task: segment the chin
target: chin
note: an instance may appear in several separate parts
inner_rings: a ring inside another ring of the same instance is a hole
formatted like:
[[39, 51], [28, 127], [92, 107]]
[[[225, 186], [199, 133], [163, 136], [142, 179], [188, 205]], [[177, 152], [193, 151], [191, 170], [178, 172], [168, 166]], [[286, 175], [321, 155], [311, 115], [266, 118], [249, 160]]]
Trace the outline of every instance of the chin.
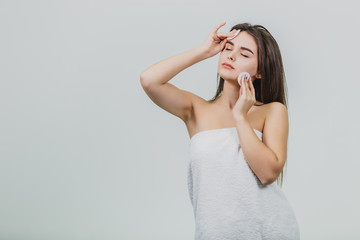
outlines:
[[237, 81], [237, 78], [234, 77], [234, 74], [226, 74], [225, 72], [225, 74], [221, 72], [218, 72], [220, 77], [227, 80], [232, 80]]

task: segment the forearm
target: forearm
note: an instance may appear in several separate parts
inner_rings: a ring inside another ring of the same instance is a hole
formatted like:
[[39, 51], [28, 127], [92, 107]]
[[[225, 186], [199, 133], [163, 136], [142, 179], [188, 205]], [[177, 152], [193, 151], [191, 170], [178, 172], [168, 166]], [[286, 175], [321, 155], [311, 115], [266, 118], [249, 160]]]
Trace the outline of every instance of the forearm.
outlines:
[[149, 85], [150, 84], [163, 84], [167, 82], [180, 72], [194, 64], [207, 58], [206, 53], [201, 47], [197, 47], [182, 53], [175, 55], [160, 61], [152, 65], [143, 72], [142, 72], [140, 77], [143, 84]]
[[277, 158], [274, 152], [261, 141], [257, 136], [246, 117], [240, 117], [236, 119], [236, 126], [238, 134], [239, 141], [245, 158], [250, 167], [255, 174], [263, 184], [267, 184], [272, 182], [275, 174], [275, 167], [277, 162]]

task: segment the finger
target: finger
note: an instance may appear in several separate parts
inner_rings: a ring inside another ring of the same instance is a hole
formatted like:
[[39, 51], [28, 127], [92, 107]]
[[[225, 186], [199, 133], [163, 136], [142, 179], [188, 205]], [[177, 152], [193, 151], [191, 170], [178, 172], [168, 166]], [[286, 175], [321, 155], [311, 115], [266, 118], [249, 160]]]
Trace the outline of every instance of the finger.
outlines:
[[242, 77], [243, 80], [246, 85], [246, 77], [245, 73]]
[[252, 85], [251, 78], [249, 78], [248, 82], [248, 86], [247, 90], [248, 88], [248, 93], [251, 98], [254, 99], [255, 99], [255, 95], [253, 89], [252, 90]]
[[244, 94], [246, 94], [246, 88], [247, 88], [246, 84], [245, 75], [243, 75], [242, 78], [242, 85], [241, 86], [243, 95]]
[[244, 77], [244, 89], [246, 93], [247, 95], [248, 93], [248, 85], [247, 80], [245, 75]]
[[255, 97], [255, 89], [254, 88], [253, 83], [250, 79], [250, 87], [252, 95]]
[[215, 34], [224, 24], [225, 26], [226, 22], [222, 22], [222, 23], [216, 26], [213, 31]]
[[225, 38], [226, 39], [222, 39], [221, 46], [222, 49], [226, 48], [225, 47], [226, 42], [227, 44], [227, 39]]
[[227, 37], [231, 37], [234, 36], [234, 32], [232, 31], [233, 32], [223, 33], [217, 33], [218, 37], [223, 38]]
[[244, 87], [243, 88], [244, 85], [244, 74], [241, 78], [241, 85], [243, 89]]
[[241, 78], [240, 81], [240, 91], [242, 96], [243, 92], [243, 87], [244, 89], [243, 85], [244, 87], [243, 78]]
[[238, 30], [235, 29], [233, 29], [237, 31], [234, 33], [234, 35], [228, 38], [230, 40], [234, 38], [239, 34], [241, 30], [239, 29], [237, 29]]
[[236, 33], [236, 29], [234, 29], [231, 31], [226, 33], [222, 32], [217, 33], [218, 35], [222, 35], [226, 36], [233, 35]]
[[242, 78], [242, 80], [241, 91], [243, 96], [245, 93], [245, 85], [244, 81], [245, 83], [244, 78]]
[[252, 94], [252, 90], [251, 85], [252, 87], [251, 78], [249, 78], [248, 81], [248, 86], [249, 94]]
[[245, 85], [246, 93], [247, 95], [251, 95], [250, 94], [249, 79], [245, 76], [244, 75], [245, 79], [244, 82], [245, 80]]
[[246, 78], [246, 82], [247, 86], [246, 84], [248, 90], [250, 91], [251, 90], [250, 87], [250, 80], [247, 76]]

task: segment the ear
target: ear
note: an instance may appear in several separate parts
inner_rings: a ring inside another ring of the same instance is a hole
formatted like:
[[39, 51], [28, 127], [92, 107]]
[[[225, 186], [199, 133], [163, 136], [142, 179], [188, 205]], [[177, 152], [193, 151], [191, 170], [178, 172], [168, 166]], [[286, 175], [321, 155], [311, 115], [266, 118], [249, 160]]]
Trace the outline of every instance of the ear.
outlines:
[[257, 79], [261, 79], [261, 75], [260, 74], [256, 74], [255, 76]]

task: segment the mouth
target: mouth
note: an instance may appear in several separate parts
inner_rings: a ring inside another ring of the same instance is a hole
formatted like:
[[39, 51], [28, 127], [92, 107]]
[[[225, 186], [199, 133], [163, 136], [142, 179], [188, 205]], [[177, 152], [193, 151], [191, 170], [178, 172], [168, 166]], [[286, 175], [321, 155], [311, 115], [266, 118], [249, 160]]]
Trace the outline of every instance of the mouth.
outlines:
[[234, 67], [232, 67], [232, 65], [225, 63], [221, 65], [224, 67], [230, 69], [234, 69]]

